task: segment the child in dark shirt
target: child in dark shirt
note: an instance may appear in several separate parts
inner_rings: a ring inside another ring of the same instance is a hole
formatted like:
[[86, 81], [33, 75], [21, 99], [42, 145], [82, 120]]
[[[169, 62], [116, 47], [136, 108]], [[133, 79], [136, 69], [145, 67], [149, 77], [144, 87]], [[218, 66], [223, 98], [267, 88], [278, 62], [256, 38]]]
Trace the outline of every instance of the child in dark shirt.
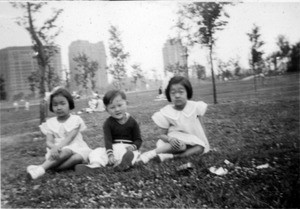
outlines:
[[103, 102], [106, 108], [106, 111], [111, 115], [105, 122], [103, 126], [104, 136], [105, 148], [101, 147], [94, 150], [89, 154], [89, 165], [80, 164], [76, 166], [77, 173], [82, 173], [86, 171], [94, 168], [105, 167], [106, 165], [110, 165], [115, 166], [117, 170], [126, 170], [132, 166], [135, 162], [139, 154], [138, 150], [141, 146], [142, 142], [139, 125], [136, 121], [127, 111], [127, 104], [126, 97], [125, 93], [119, 90], [111, 90], [106, 93], [103, 99]]

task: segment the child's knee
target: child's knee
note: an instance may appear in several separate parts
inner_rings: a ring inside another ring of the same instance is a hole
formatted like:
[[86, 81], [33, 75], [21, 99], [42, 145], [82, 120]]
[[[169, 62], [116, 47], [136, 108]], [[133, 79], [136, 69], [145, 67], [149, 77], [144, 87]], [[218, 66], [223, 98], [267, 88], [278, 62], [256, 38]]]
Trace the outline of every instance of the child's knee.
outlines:
[[71, 157], [74, 162], [77, 163], [82, 163], [84, 161], [83, 157], [79, 154], [73, 154], [75, 155], [71, 155], [73, 156]]
[[172, 150], [174, 151], [181, 152], [186, 150], [187, 149], [187, 145], [183, 142], [179, 140], [178, 140], [176, 144], [171, 144]]
[[200, 154], [203, 154], [205, 150], [205, 148], [203, 146], [199, 145], [197, 146]]
[[73, 151], [69, 149], [62, 149], [60, 153], [59, 158], [62, 159], [68, 158], [73, 155]]

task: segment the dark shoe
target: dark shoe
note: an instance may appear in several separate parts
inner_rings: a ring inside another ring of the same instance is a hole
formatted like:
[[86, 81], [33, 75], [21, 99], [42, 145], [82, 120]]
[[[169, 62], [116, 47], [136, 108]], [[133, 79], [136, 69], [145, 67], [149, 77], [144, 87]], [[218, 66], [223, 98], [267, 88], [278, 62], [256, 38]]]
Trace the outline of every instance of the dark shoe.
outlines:
[[79, 164], [75, 166], [75, 173], [79, 175], [86, 174], [93, 174], [101, 167], [92, 167], [91, 165], [83, 164]]
[[158, 163], [162, 163], [162, 162], [159, 156], [158, 155], [154, 157], [153, 160], [153, 161]]
[[120, 164], [114, 168], [118, 171], [124, 171], [129, 169], [132, 165], [132, 161], [134, 157], [134, 155], [132, 151], [127, 151], [124, 155]]

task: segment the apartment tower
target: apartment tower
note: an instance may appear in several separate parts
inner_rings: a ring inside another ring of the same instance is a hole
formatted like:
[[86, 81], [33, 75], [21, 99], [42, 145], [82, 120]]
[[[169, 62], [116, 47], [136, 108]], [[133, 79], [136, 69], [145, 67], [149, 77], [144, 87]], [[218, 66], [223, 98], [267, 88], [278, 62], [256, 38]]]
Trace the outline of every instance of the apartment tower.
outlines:
[[167, 70], [166, 72], [167, 67], [171, 65], [175, 66], [175, 65], [179, 64], [179, 66], [183, 66], [186, 67], [187, 65], [187, 48], [184, 46], [182, 44], [180, 40], [168, 39], [170, 40], [167, 40], [163, 47], [163, 55], [164, 67], [165, 77], [167, 74]]
[[89, 58], [89, 61], [96, 61], [98, 64], [98, 69], [96, 72], [95, 78], [94, 78], [96, 86], [95, 87], [95, 91], [102, 92], [107, 87], [108, 83], [108, 79], [106, 71], [107, 64], [106, 63], [106, 57], [105, 48], [103, 42], [94, 43], [94, 44], [87, 41], [82, 40], [78, 40], [71, 43], [69, 47], [69, 55], [70, 77], [71, 75], [70, 81], [70, 85], [71, 91], [78, 91], [83, 90], [82, 86], [78, 85], [75, 79], [77, 73], [78, 75], [79, 71], [74, 68], [77, 68], [77, 64], [74, 60], [74, 58], [83, 53]]
[[[36, 58], [34, 58], [34, 51], [31, 46], [22, 46], [18, 47], [8, 47], [0, 50], [0, 75], [3, 81], [3, 88], [6, 96], [5, 100], [13, 100], [15, 96], [22, 94], [24, 96], [31, 94], [30, 85], [28, 78], [32, 72], [36, 72], [39, 69]], [[62, 78], [61, 57], [60, 49], [58, 49], [58, 53], [53, 57], [50, 64], [55, 70], [58, 75]]]

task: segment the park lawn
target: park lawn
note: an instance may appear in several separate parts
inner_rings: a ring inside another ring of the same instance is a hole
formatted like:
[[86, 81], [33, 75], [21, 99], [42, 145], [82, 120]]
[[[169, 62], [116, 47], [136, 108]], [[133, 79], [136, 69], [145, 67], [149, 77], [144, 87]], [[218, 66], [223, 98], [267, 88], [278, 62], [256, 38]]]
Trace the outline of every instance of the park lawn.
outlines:
[[[32, 141], [33, 136], [43, 138], [40, 134], [37, 127], [38, 123], [37, 118], [30, 118], [30, 121], [23, 121], [21, 113], [16, 123], [11, 119], [1, 119], [1, 121], [10, 120], [1, 131], [4, 135], [5, 140], [1, 140], [1, 207], [6, 208], [20, 208], [24, 207], [37, 208], [68, 208], [72, 207], [85, 208], [116, 207], [178, 208], [187, 207], [199, 208], [203, 207], [216, 208], [275, 208], [300, 207], [299, 198], [300, 185], [299, 174], [300, 163], [299, 148], [299, 82], [292, 77], [287, 78], [295, 82], [285, 84], [283, 76], [281, 88], [275, 86], [280, 82], [269, 81], [258, 93], [253, 93], [251, 85], [247, 86], [242, 82], [223, 84], [219, 88], [223, 93], [219, 98], [219, 104], [213, 105], [211, 98], [209, 86], [201, 86], [194, 88], [195, 100], [201, 99], [210, 104], [205, 117], [206, 132], [211, 145], [212, 151], [202, 156], [192, 156], [186, 159], [172, 160], [161, 163], [152, 160], [146, 165], [138, 165], [125, 172], [116, 172], [111, 168], [106, 168], [93, 175], [77, 176], [72, 170], [58, 173], [50, 172], [38, 180], [28, 180], [25, 171], [27, 165], [40, 163], [44, 160], [45, 148], [44, 140]], [[157, 129], [149, 117], [168, 102], [153, 102], [156, 92], [146, 92], [137, 94], [128, 94], [129, 106], [129, 112], [139, 121], [144, 142], [141, 151], [145, 151], [155, 147], [155, 134]], [[84, 137], [91, 148], [103, 146], [102, 123], [108, 115], [105, 113], [81, 114], [89, 129], [84, 133]], [[209, 172], [211, 166], [227, 168], [229, 172], [223, 176], [218, 176]], [[193, 170], [181, 172], [176, 171], [177, 167], [190, 161], [194, 166]], [[256, 169], [257, 165], [269, 164], [268, 168]], [[229, 160], [233, 165], [226, 165], [223, 160]], [[245, 88], [241, 94], [234, 90]], [[78, 102], [78, 110], [84, 105]]]

